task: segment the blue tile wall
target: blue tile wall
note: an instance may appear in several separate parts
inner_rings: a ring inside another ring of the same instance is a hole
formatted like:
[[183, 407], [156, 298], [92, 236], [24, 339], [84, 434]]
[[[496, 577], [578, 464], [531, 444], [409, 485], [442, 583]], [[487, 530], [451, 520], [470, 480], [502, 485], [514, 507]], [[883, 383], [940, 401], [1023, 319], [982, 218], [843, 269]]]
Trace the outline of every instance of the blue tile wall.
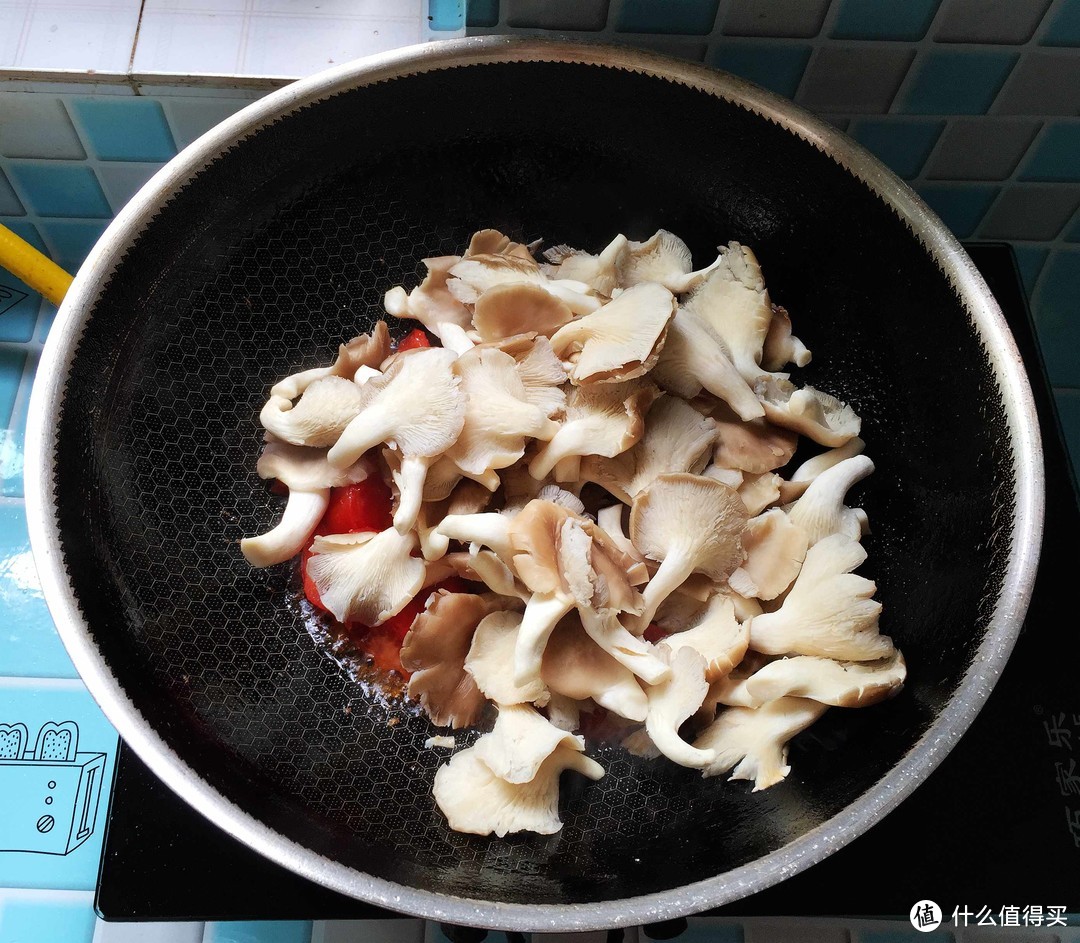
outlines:
[[82, 162], [77, 163], [42, 160], [12, 162], [7, 169], [7, 175], [25, 207], [41, 217], [82, 218], [109, 218], [113, 213], [92, 168]]
[[906, 121], [883, 119], [860, 119], [848, 128], [848, 133], [901, 176], [905, 178], [912, 178], [919, 173], [945, 126], [944, 121]]
[[916, 59], [914, 75], [902, 100], [901, 110], [914, 114], [929, 114], [940, 115], [981, 114], [987, 111], [1016, 61], [1017, 57], [1015, 53], [979, 50], [934, 49]]
[[830, 36], [837, 39], [883, 40], [919, 40], [925, 35], [937, 11], [939, 0], [908, 0], [902, 3], [883, 3], [879, 0], [842, 0]]
[[88, 142], [88, 151], [101, 160], [142, 161], [165, 161], [176, 154], [176, 146], [159, 102], [148, 98], [101, 97], [97, 98], [77, 98], [72, 103], [73, 116], [81, 127]]
[[720, 41], [714, 45], [707, 61], [712, 66], [734, 73], [786, 97], [792, 97], [796, 92], [812, 51], [811, 46], [792, 43], [737, 43]]
[[1080, 181], [1080, 121], [1062, 121], [1047, 126], [1031, 148], [1027, 161], [1022, 164], [1020, 177], [1025, 180], [1064, 181]]
[[1050, 46], [1080, 46], [1080, 2], [1076, 0], [1063, 0], [1050, 15], [1040, 43]]
[[95, 926], [94, 914], [86, 893], [40, 892], [6, 895], [0, 910], [0, 941], [15, 943], [92, 943]]

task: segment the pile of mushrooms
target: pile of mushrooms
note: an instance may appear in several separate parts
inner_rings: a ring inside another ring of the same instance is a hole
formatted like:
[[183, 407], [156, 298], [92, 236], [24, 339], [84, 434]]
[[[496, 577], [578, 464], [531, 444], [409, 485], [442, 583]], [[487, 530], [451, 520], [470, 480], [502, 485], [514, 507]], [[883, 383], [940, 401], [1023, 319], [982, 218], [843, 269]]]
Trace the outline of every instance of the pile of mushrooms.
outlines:
[[[779, 371], [810, 361], [785, 309], [772, 304], [753, 251], [731, 242], [707, 268], [694, 271], [686, 243], [663, 230], [644, 243], [618, 236], [596, 256], [561, 245], [542, 254], [489, 229], [475, 234], [463, 255], [426, 259], [427, 277], [411, 291], [395, 286], [384, 297], [388, 314], [419, 321], [442, 345], [394, 352], [385, 324], [341, 347], [334, 364], [277, 382], [261, 415], [267, 441], [257, 471], [290, 489], [284, 516], [270, 532], [241, 542], [244, 554], [256, 567], [281, 563], [310, 548], [308, 570], [326, 607], [340, 621], [379, 625], [420, 595], [426, 599], [400, 649], [410, 692], [437, 726], [458, 729], [496, 720], [472, 747], [457, 750], [435, 775], [434, 798], [453, 829], [476, 834], [559, 831], [558, 778], [567, 768], [597, 780], [605, 770], [585, 755], [582, 716], [605, 710], [605, 726], [632, 752], [769, 788], [788, 775], [787, 743], [831, 707], [866, 707], [900, 690], [907, 672], [902, 655], [880, 629], [875, 583], [852, 572], [865, 560], [866, 513], [844, 505], [847, 490], [874, 470], [859, 438], [860, 419], [848, 405]], [[382, 532], [312, 537], [333, 488], [377, 474], [389, 480], [396, 500], [392, 527]], [[818, 455], [789, 470], [800, 434], [825, 448]], [[474, 582], [473, 594], [432, 588], [452, 574]], [[431, 747], [453, 746], [452, 736], [429, 739]]]

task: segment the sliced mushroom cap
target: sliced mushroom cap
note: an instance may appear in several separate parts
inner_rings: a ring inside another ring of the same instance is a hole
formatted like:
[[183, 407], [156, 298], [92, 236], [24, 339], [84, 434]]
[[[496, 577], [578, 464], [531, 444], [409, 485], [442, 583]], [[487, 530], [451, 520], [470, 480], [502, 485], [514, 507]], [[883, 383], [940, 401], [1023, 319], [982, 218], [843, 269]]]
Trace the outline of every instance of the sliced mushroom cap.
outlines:
[[531, 706], [523, 704], [511, 705], [499, 705], [498, 715], [492, 731], [479, 739], [474, 748], [478, 756], [496, 776], [506, 782], [517, 784], [529, 782], [536, 777], [546, 759], [559, 749], [568, 749], [580, 753], [584, 752], [584, 738], [557, 728]]
[[798, 443], [798, 436], [795, 432], [772, 424], [764, 418], [743, 421], [724, 403], [711, 412], [717, 428], [717, 442], [714, 454], [714, 462], [720, 467], [740, 470], [752, 474], [760, 474], [772, 471], [788, 463], [794, 453]]
[[316, 537], [306, 567], [307, 574], [315, 584], [324, 607], [342, 622], [356, 622], [369, 626], [377, 626], [403, 609], [423, 585], [426, 568], [423, 560], [410, 555], [416, 544], [415, 534], [402, 535], [391, 528], [376, 534], [367, 533]]
[[861, 420], [852, 408], [835, 397], [809, 386], [797, 390], [790, 381], [781, 377], [771, 376], [759, 382], [755, 387], [768, 421], [803, 434], [819, 444], [830, 447], [841, 446], [860, 433]]
[[787, 742], [825, 713], [826, 706], [807, 699], [784, 697], [766, 704], [759, 708], [728, 708], [699, 736], [694, 745], [699, 749], [715, 751], [716, 758], [702, 773], [706, 776], [716, 776], [733, 769], [731, 780], [754, 780], [754, 791], [765, 789], [783, 780], [790, 771], [787, 761]]
[[712, 749], [693, 747], [679, 736], [679, 727], [699, 710], [708, 692], [709, 686], [705, 676], [706, 665], [703, 656], [691, 647], [680, 647], [670, 658], [671, 673], [667, 679], [646, 689], [648, 708], [645, 729], [657, 749], [670, 760], [684, 767], [704, 769], [715, 761], [716, 755]]
[[352, 380], [337, 376], [326, 376], [309, 384], [295, 405], [285, 398], [272, 396], [260, 413], [260, 421], [265, 429], [280, 439], [295, 445], [322, 448], [334, 445], [353, 419], [364, 408], [363, 387], [356, 385]]
[[688, 290], [687, 280], [692, 268], [692, 254], [684, 241], [672, 233], [661, 229], [645, 242], [629, 242], [619, 273], [619, 282], [622, 287], [631, 287], [638, 284], [652, 282], [662, 285], [673, 293], [679, 293]]
[[526, 831], [542, 834], [554, 834], [563, 827], [558, 814], [559, 776], [564, 770], [572, 769], [596, 781], [605, 773], [599, 764], [573, 749], [562, 746], [544, 761], [536, 775], [529, 783], [512, 784], [498, 778], [478, 755], [476, 746], [456, 753], [447, 764], [436, 772], [433, 792], [435, 800], [453, 830], [472, 834], [504, 836], [508, 834]]
[[520, 613], [504, 611], [491, 613], [478, 623], [464, 666], [484, 696], [500, 705], [536, 703], [542, 706], [547, 700], [547, 690], [541, 679], [535, 679], [524, 685], [514, 683], [513, 673], [507, 669], [513, 662], [518, 633], [522, 618]]
[[475, 232], [472, 236], [464, 257], [467, 258], [479, 255], [509, 255], [532, 261], [532, 256], [527, 246], [514, 242], [507, 236], [495, 229], [486, 229]]
[[665, 389], [687, 399], [695, 397], [704, 389], [729, 404], [740, 418], [748, 420], [765, 415], [765, 410], [752, 388], [739, 373], [729, 358], [718, 335], [707, 323], [687, 309], [680, 307], [669, 324], [663, 349], [652, 371], [653, 378]]
[[844, 460], [861, 454], [865, 448], [865, 442], [856, 436], [842, 446], [828, 450], [802, 463], [781, 486], [781, 502], [786, 504], [797, 500], [820, 474]]
[[538, 480], [547, 477], [559, 462], [569, 457], [583, 455], [599, 455], [613, 457], [630, 448], [639, 440], [645, 429], [645, 415], [660, 391], [648, 380], [638, 379], [625, 383], [573, 388], [567, 398], [565, 419], [559, 429], [547, 444], [542, 446], [529, 464], [529, 472]]
[[845, 507], [844, 502], [847, 492], [854, 484], [874, 472], [874, 464], [866, 455], [856, 455], [837, 464], [818, 475], [799, 499], [787, 510], [792, 522], [803, 529], [807, 534], [811, 545], [832, 534], [839, 533], [857, 541], [862, 535], [862, 522], [866, 517], [857, 509]]
[[847, 661], [874, 661], [891, 656], [894, 650], [892, 640], [879, 633], [878, 626], [881, 604], [871, 598], [876, 590], [874, 582], [850, 572], [866, 560], [866, 553], [859, 543], [842, 534], [835, 534], [820, 541], [808, 550], [799, 575], [779, 609], [756, 616], [750, 621], [751, 647], [765, 654], [799, 654], [820, 656]]
[[574, 365], [570, 372], [571, 383], [584, 385], [626, 381], [643, 375], [654, 366], [663, 347], [668, 325], [674, 316], [676, 301], [671, 292], [657, 284], [642, 284], [629, 289], [594, 313], [563, 326], [551, 338], [552, 347], [560, 357], [574, 359]]
[[552, 271], [552, 277], [556, 279], [573, 279], [587, 284], [599, 294], [610, 297], [619, 284], [619, 276], [631, 244], [621, 233], [597, 256], [565, 246], [560, 246], [545, 253], [545, 257], [557, 262]]
[[720, 262], [690, 294], [683, 307], [709, 325], [720, 338], [736, 369], [746, 382], [752, 385], [766, 372], [760, 367], [764, 342], [772, 320], [772, 308], [756, 256], [749, 248], [733, 242], [721, 254]]
[[646, 697], [634, 674], [597, 645], [585, 632], [577, 618], [566, 618], [557, 625], [544, 652], [541, 677], [550, 690], [574, 700], [590, 699], [608, 710], [634, 721], [644, 721], [647, 711]]
[[715, 424], [678, 397], [669, 395], [660, 397], [649, 410], [641, 439], [629, 449], [612, 458], [596, 456], [585, 459], [581, 473], [627, 503], [662, 474], [679, 473], [699, 474], [708, 462], [710, 449], [716, 437]]
[[549, 340], [545, 337], [538, 337], [530, 346], [528, 352], [522, 357], [516, 359], [517, 371], [525, 389], [526, 400], [540, 408], [545, 416], [552, 417], [564, 411], [566, 403], [566, 395], [561, 386], [567, 381], [566, 371], [561, 362], [552, 349]]
[[648, 557], [662, 564], [644, 590], [645, 608], [638, 621], [647, 625], [654, 615], [659, 604], [693, 572], [701, 572], [716, 580], [723, 580], [744, 558], [741, 536], [748, 519], [745, 506], [736, 492], [719, 482], [700, 476], [678, 474], [661, 476], [635, 497], [630, 518], [630, 532], [632, 544]]
[[768, 371], [776, 371], [781, 370], [790, 363], [800, 367], [808, 365], [812, 358], [811, 353], [799, 339], [792, 334], [792, 325], [788, 312], [781, 306], [773, 305], [773, 316], [765, 339], [761, 366]]
[[465, 399], [459, 388], [460, 382], [452, 369], [457, 357], [452, 351], [441, 348], [423, 348], [410, 351], [393, 362], [383, 375], [357, 388], [360, 394], [359, 410], [328, 455], [330, 462], [338, 467], [346, 467], [375, 444], [386, 443], [400, 450], [403, 456], [428, 457], [439, 455], [456, 441], [464, 423]]
[[779, 500], [782, 480], [779, 475], [771, 472], [767, 472], [759, 475], [744, 474], [742, 484], [736, 489], [750, 516], [756, 516]]
[[275, 384], [270, 391], [271, 397], [291, 401], [302, 394], [314, 381], [329, 376], [352, 378], [360, 368], [375, 368], [389, 355], [391, 343], [389, 333], [385, 322], [379, 321], [370, 335], [361, 335], [340, 346], [337, 358], [331, 366], [311, 369], [290, 376]]
[[445, 590], [440, 590], [431, 596], [424, 611], [417, 616], [403, 641], [400, 654], [402, 666], [412, 673], [408, 688], [410, 696], [418, 700], [434, 724], [457, 729], [475, 724], [487, 702], [464, 666], [477, 624], [500, 605], [494, 599], [478, 595], [450, 593]]
[[772, 661], [744, 679], [738, 681], [724, 693], [724, 703], [736, 703], [741, 706], [756, 707], [785, 696], [808, 698], [822, 704], [851, 708], [870, 706], [901, 691], [906, 677], [906, 663], [898, 649], [888, 658], [875, 662], [842, 663], [831, 659], [811, 656], [796, 656]]
[[766, 600], [773, 600], [786, 590], [798, 576], [809, 545], [807, 532], [796, 524], [781, 509], [773, 509], [750, 520], [743, 535], [743, 547], [747, 554], [746, 560], [730, 574], [728, 580], [730, 587], [743, 596]]
[[265, 480], [276, 479], [292, 490], [302, 491], [343, 486], [363, 481], [377, 470], [370, 460], [363, 458], [343, 470], [328, 463], [326, 450], [298, 446], [271, 438], [265, 445], [256, 466], [259, 477]]
[[730, 597], [715, 593], [695, 623], [665, 639], [661, 646], [666, 646], [671, 652], [678, 652], [681, 648], [690, 647], [703, 657], [706, 680], [711, 683], [728, 674], [745, 656], [749, 642], [749, 626], [741, 624], [736, 617], [734, 604]]
[[548, 279], [532, 257], [500, 254], [480, 254], [464, 258], [451, 269], [452, 277], [448, 283], [448, 289], [458, 300], [472, 306], [482, 294], [496, 285], [526, 283], [537, 285], [565, 302], [574, 314], [587, 314], [600, 307], [601, 300], [595, 296], [587, 284], [566, 279], [554, 281]]
[[475, 348], [457, 358], [452, 368], [461, 381], [460, 389], [466, 400], [464, 422], [458, 437], [445, 453], [461, 469], [469, 474], [478, 475], [510, 466], [523, 456], [527, 438], [550, 439], [558, 431], [559, 425], [545, 415], [541, 408], [528, 402], [525, 388], [511, 356], [498, 350]]
[[565, 303], [536, 284], [526, 283], [495, 284], [477, 298], [471, 322], [483, 341], [493, 341], [531, 331], [549, 337], [572, 320], [573, 314]]

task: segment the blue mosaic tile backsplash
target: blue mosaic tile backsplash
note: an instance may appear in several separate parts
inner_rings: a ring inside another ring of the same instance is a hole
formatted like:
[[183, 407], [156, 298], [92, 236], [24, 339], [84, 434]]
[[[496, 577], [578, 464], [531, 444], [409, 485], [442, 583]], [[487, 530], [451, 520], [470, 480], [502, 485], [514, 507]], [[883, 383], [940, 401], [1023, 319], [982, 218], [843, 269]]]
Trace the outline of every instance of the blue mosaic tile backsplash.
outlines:
[[[468, 0], [430, 0], [431, 28], [454, 30], [464, 21], [470, 34], [544, 34], [641, 46], [731, 71], [817, 112], [866, 147], [914, 187], [960, 238], [1012, 242], [1074, 464], [1080, 461], [1080, 0], [902, 0]], [[263, 93], [219, 87], [188, 88], [137, 83], [6, 84], [0, 71], [0, 220], [69, 270], [76, 269], [114, 215], [158, 168], [199, 135]], [[23, 499], [23, 448], [28, 400], [38, 358], [56, 308], [0, 269], [0, 724], [18, 721], [36, 729], [43, 723], [75, 720], [85, 749], [106, 753], [104, 812], [116, 736], [77, 677], [44, 604], [29, 548]], [[332, 943], [339, 940], [441, 940], [437, 927], [397, 920], [391, 928], [364, 923], [363, 936], [338, 923], [160, 925], [152, 929], [95, 923], [91, 907], [103, 822], [84, 843], [64, 857], [17, 851], [0, 853], [0, 943], [119, 943], [120, 939], [217, 943]], [[692, 925], [693, 939], [739, 942], [744, 932], [737, 922]], [[912, 931], [859, 929], [841, 938], [870, 942], [913, 939]]]

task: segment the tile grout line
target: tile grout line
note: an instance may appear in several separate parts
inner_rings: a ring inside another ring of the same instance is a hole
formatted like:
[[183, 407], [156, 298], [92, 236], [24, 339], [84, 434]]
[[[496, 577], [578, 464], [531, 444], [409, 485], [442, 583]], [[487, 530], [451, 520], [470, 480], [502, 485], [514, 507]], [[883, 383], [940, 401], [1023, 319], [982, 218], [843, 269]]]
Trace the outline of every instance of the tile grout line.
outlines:
[[142, 26], [142, 22], [147, 0], [140, 0], [140, 5], [137, 19], [135, 32], [133, 37], [131, 49], [128, 61], [127, 72], [129, 76], [133, 73], [136, 54]]

